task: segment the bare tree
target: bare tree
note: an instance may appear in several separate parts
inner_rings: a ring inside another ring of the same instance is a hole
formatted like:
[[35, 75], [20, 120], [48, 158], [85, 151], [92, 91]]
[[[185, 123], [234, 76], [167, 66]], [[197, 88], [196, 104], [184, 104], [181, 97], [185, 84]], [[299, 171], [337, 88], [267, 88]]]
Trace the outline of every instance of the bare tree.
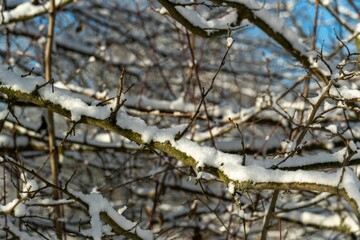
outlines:
[[[1, 35], [0, 56], [3, 64], [0, 68], [0, 155], [1, 171], [0, 238], [13, 239], [87, 238], [100, 239], [126, 238], [137, 239], [331, 239], [358, 238], [360, 234], [360, 196], [357, 166], [360, 161], [359, 148], [359, 115], [358, 22], [360, 6], [356, 1], [347, 0], [335, 1], [177, 1], [173, 0], [129, 1], [2, 1], [0, 20]], [[54, 113], [53, 117], [46, 117], [45, 110]]]

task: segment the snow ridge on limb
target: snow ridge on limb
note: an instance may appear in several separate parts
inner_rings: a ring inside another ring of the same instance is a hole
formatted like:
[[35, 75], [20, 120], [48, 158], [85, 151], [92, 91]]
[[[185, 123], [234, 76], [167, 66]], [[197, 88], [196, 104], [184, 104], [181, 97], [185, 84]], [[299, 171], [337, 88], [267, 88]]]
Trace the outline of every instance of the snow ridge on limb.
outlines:
[[[286, 26], [284, 21], [278, 17], [272, 15], [262, 6], [252, 0], [233, 0], [223, 1], [213, 0], [213, 2], [222, 6], [227, 6], [233, 9], [238, 14], [232, 13], [233, 17], [226, 18], [230, 27], [240, 26], [243, 19], [246, 19], [258, 27], [278, 43], [308, 70], [326, 85], [329, 80], [328, 69], [322, 69], [313, 59], [317, 56], [312, 52], [310, 52], [305, 45], [298, 40], [302, 39], [294, 32], [288, 28]], [[211, 21], [207, 21], [199, 16], [197, 12], [180, 4], [176, 4], [170, 0], [157, 0], [161, 5], [167, 9], [171, 17], [183, 25], [189, 30], [196, 34], [206, 38], [227, 34], [228, 30], [223, 24], [214, 25], [208, 24]]]
[[[55, 87], [52, 93], [52, 87], [47, 85], [38, 90], [38, 85], [44, 80], [40, 78], [22, 78], [5, 68], [0, 67], [0, 91], [13, 99], [18, 99], [31, 102], [41, 107], [45, 107], [79, 123], [83, 123], [103, 128], [117, 133], [139, 144], [145, 144], [149, 147], [159, 150], [181, 161], [188, 166], [195, 168], [198, 173], [206, 172], [218, 177], [225, 183], [234, 185], [235, 189], [271, 189], [286, 190], [290, 189], [299, 190], [310, 190], [322, 192], [328, 192], [341, 195], [351, 204], [356, 215], [360, 220], [360, 200], [359, 181], [351, 169], [341, 165], [336, 171], [330, 172], [306, 170], [306, 163], [295, 170], [281, 170], [281, 165], [274, 168], [257, 165], [255, 159], [247, 155], [245, 163], [243, 156], [225, 153], [207, 146], [201, 146], [195, 142], [184, 138], [174, 141], [176, 134], [182, 130], [182, 125], [166, 129], [160, 129], [155, 126], [148, 126], [141, 118], [129, 116], [121, 108], [115, 119], [110, 118], [111, 112], [111, 107], [89, 106], [70, 92]], [[344, 154], [332, 154], [332, 160], [341, 163], [344, 159]], [[349, 161], [359, 158], [359, 154], [354, 154]], [[351, 149], [355, 152], [359, 152], [359, 149]], [[316, 158], [316, 156], [308, 156], [308, 158]], [[247, 165], [248, 161], [252, 165]]]
[[[107, 199], [103, 198], [100, 194], [96, 193], [86, 194], [68, 189], [66, 185], [64, 189], [51, 183], [31, 169], [25, 167], [15, 161], [11, 157], [5, 156], [0, 157], [0, 162], [5, 162], [9, 163], [13, 166], [19, 167], [19, 168], [38, 179], [44, 184], [63, 193], [69, 197], [69, 199], [73, 200], [86, 208], [89, 212], [90, 218], [91, 229], [82, 230], [82, 234], [92, 237], [94, 239], [102, 239], [102, 234], [105, 233], [112, 235], [114, 234], [126, 236], [130, 239], [141, 240], [151, 240], [154, 238], [153, 233], [149, 230], [144, 230], [139, 227], [137, 222], [133, 222], [124, 217], [120, 211], [116, 211], [110, 204]], [[0, 206], [0, 212], [11, 211], [13, 207], [16, 215], [17, 207], [18, 202], [23, 205], [22, 209], [17, 212], [21, 212], [18, 217], [27, 215], [26, 209], [25, 205], [21, 203], [19, 199], [14, 199], [11, 203], [4, 206]], [[37, 184], [34, 180], [30, 180], [33, 181], [31, 185], [37, 188]], [[19, 237], [22, 232], [18, 231], [16, 226], [15, 231]], [[28, 187], [27, 194], [32, 190]], [[0, 226], [2, 226], [2, 222], [0, 218]], [[31, 239], [26, 237], [23, 239]], [[59, 201], [63, 203], [63, 200]]]
[[80, 192], [70, 191], [73, 195], [79, 198], [83, 201], [89, 205], [89, 211], [91, 218], [90, 222], [93, 227], [89, 230], [84, 230], [83, 234], [90, 237], [94, 239], [101, 239], [102, 234], [104, 226], [100, 220], [101, 216], [110, 226], [114, 228], [118, 228], [116, 232], [128, 232], [135, 235], [124, 234], [133, 239], [146, 239], [150, 240], [154, 238], [151, 231], [141, 229], [136, 222], [133, 222], [127, 219], [122, 215], [115, 211], [115, 210], [110, 204], [107, 199], [98, 193], [84, 194]]
[[[49, 109], [55, 112], [72, 119], [74, 121], [91, 124], [97, 115], [98, 119], [94, 123], [98, 122], [102, 117], [104, 123], [108, 120], [100, 114], [108, 114], [105, 116], [110, 116], [110, 109], [103, 107], [89, 106], [84, 102], [78, 98], [74, 97], [72, 93], [61, 89], [44, 84], [45, 80], [41, 77], [31, 78], [20, 77], [4, 67], [0, 65], [0, 92], [4, 93], [9, 97], [13, 97], [22, 101], [27, 101]], [[138, 223], [132, 222], [124, 217], [117, 214], [115, 210], [111, 208], [108, 202], [100, 196], [95, 194], [91, 195], [86, 195], [78, 192], [68, 191], [59, 188], [57, 189], [68, 195], [73, 199], [90, 209], [91, 216], [94, 217], [94, 227], [93, 232], [87, 232], [92, 236], [99, 240], [99, 222], [100, 218], [107, 224], [111, 226], [114, 232], [119, 235], [123, 235], [132, 239], [153, 239], [152, 232], [139, 228]], [[98, 210], [91, 199], [101, 199], [102, 206]], [[13, 161], [6, 159], [18, 167], [23, 167]], [[46, 179], [40, 179], [45, 183]], [[35, 172], [29, 171], [30, 175]], [[99, 215], [97, 219], [95, 213]], [[122, 134], [126, 134], [126, 131]], [[0, 161], [4, 159], [0, 158]]]
[[[24, 21], [43, 14], [47, 13], [50, 5], [50, 2], [48, 2], [43, 5], [42, 4], [36, 5], [32, 4], [30, 0], [26, 2], [22, 3], [13, 9], [7, 11], [3, 11], [0, 15], [0, 25], [8, 24], [11, 23], [15, 22]], [[56, 8], [60, 8], [74, 1], [75, 0], [56, 0], [55, 2], [55, 6]]]
[[223, 18], [222, 21], [207, 21], [200, 16], [197, 12], [185, 7], [181, 6], [179, 3], [177, 7], [172, 1], [166, 0], [157, 0], [163, 7], [165, 7], [169, 14], [177, 21], [183, 25], [192, 32], [203, 37], [213, 37], [223, 35], [228, 32], [228, 28], [227, 24], [240, 24], [238, 17], [235, 11], [227, 15], [227, 18]]

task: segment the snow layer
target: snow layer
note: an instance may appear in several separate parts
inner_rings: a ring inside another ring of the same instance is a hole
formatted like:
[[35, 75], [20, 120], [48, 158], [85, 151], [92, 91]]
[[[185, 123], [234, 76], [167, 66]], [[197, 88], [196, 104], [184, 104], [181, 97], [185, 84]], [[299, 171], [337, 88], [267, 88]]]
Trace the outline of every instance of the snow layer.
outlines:
[[82, 230], [82, 233], [88, 236], [90, 236], [96, 240], [101, 240], [102, 235], [103, 231], [103, 224], [100, 219], [100, 212], [106, 212], [110, 218], [116, 222], [118, 226], [119, 226], [125, 230], [136, 234], [143, 239], [153, 239], [153, 235], [151, 231], [141, 229], [138, 225], [138, 223], [130, 221], [113, 209], [107, 199], [97, 193], [86, 194], [69, 190], [72, 194], [78, 197], [89, 205], [89, 212], [91, 219], [90, 223], [91, 223], [92, 228], [87, 230]]
[[289, 213], [280, 213], [279, 216], [280, 218], [283, 217], [287, 219], [291, 219], [295, 221], [299, 221], [300, 220], [302, 224], [306, 224], [311, 225], [320, 226], [331, 229], [332, 228], [336, 228], [341, 226], [346, 227], [351, 231], [355, 233], [360, 231], [360, 229], [359, 225], [354, 219], [349, 216], [343, 217], [345, 216], [340, 216], [336, 214], [332, 215], [326, 215], [308, 212], [301, 212], [293, 211]]
[[343, 86], [339, 88], [331, 88], [330, 90], [330, 94], [334, 96], [343, 98], [344, 99], [350, 99], [348, 100], [355, 99], [360, 99], [360, 91], [356, 89], [349, 89], [348, 87], [344, 86]]
[[[110, 114], [110, 110], [111, 106], [108, 105], [104, 106], [89, 106], [79, 98], [75, 97], [74, 98], [74, 94], [62, 89], [55, 88], [55, 92], [52, 92], [52, 86], [47, 85], [41, 88], [40, 88], [38, 92], [43, 99], [48, 100], [56, 104], [60, 105], [71, 112], [71, 119], [74, 121], [79, 121], [82, 115], [99, 119], [106, 119]], [[47, 82], [41, 77], [29, 78], [31, 77], [22, 78], [17, 75], [11, 71], [0, 65], [0, 79], [1, 85], [5, 86], [14, 90], [23, 92], [27, 93], [31, 93], [35, 90], [37, 85], [45, 84], [43, 83]]]
[[232, 23], [236, 22], [237, 18], [237, 12], [235, 11], [231, 11], [226, 15], [220, 18], [209, 20], [204, 19], [200, 14], [190, 8], [191, 7], [176, 6], [175, 9], [194, 26], [199, 27], [206, 30], [211, 30], [228, 29], [229, 25]]
[[[48, 11], [50, 2], [47, 2], [44, 4], [35, 5], [30, 2], [32, 1], [27, 1], [23, 3], [14, 8], [9, 11], [4, 11], [0, 16], [0, 24], [5, 24], [14, 21], [38, 15]], [[66, 4], [72, 1], [73, 0], [55, 0], [55, 6], [65, 5]]]
[[[160, 129], [155, 126], [149, 126], [141, 119], [137, 117], [129, 116], [124, 110], [119, 110], [116, 120], [118, 124], [121, 128], [130, 130], [141, 135], [143, 142], [148, 143], [152, 141], [165, 142], [170, 143], [172, 147], [192, 158], [196, 163], [197, 169], [200, 173], [205, 165], [217, 168], [225, 174], [229, 180], [235, 182], [266, 183], [306, 183], [310, 184], [344, 188], [351, 199], [355, 200], [358, 206], [360, 206], [360, 196], [358, 180], [352, 170], [347, 168], [343, 175], [342, 168], [330, 173], [319, 171], [307, 171], [303, 170], [291, 171], [286, 171], [278, 169], [274, 170], [270, 168], [279, 163], [284, 159], [270, 159], [261, 161], [253, 159], [251, 156], [247, 156], [245, 164], [243, 156], [224, 153], [208, 146], [202, 146], [185, 138], [175, 141], [175, 136], [184, 129], [185, 125], [181, 125], [166, 129]], [[71, 112], [71, 116], [73, 120], [79, 120], [81, 116], [85, 116], [105, 120], [110, 114], [110, 110], [108, 106], [103, 107], [99, 106], [89, 106], [80, 99], [73, 97], [72, 93], [56, 88], [53, 93], [51, 86], [44, 86], [39, 92], [40, 96], [45, 99], [60, 105]], [[105, 211], [118, 219], [119, 223], [124, 224], [124, 229], [130, 229], [133, 224], [121, 216], [113, 209], [108, 207], [108, 203], [101, 196], [95, 195], [88, 196], [76, 194], [90, 205], [94, 205], [91, 211], [93, 216], [92, 224], [95, 231], [91, 233], [94, 238], [98, 238], [101, 231], [99, 221], [95, 214], [101, 211]], [[45, 82], [42, 78], [21, 78], [9, 70], [0, 67], [0, 76], [1, 86], [24, 92], [31, 93], [37, 84]], [[311, 165], [315, 163], [327, 163], [336, 162], [341, 163], [344, 159], [346, 148], [333, 154], [329, 154], [321, 153], [314, 156], [300, 157], [293, 157], [283, 162], [279, 167], [290, 167]], [[359, 152], [356, 148], [356, 144], [352, 144], [353, 150]], [[352, 157], [357, 159], [360, 155], [356, 154]], [[340, 178], [342, 181], [339, 186]]]

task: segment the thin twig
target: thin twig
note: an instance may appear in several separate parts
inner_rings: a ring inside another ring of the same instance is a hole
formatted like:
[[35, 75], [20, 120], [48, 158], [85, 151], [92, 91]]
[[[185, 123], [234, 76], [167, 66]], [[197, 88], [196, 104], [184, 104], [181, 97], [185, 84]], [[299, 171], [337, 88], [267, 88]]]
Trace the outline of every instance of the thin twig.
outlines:
[[202, 105], [205, 100], [205, 99], [208, 94], [212, 89], [216, 78], [220, 71], [224, 65], [225, 64], [225, 60], [234, 42], [232, 42], [228, 47], [227, 45], [227, 49], [217, 70], [215, 74], [212, 79], [211, 83], [206, 92], [204, 88], [201, 89], [202, 95], [201, 101], [196, 110], [195, 113], [191, 119], [189, 123], [181, 133], [176, 134], [175, 139], [175, 141], [177, 141], [181, 139], [189, 129], [199, 113]]
[[22, 79], [24, 77], [30, 76], [34, 70], [34, 66], [28, 73], [24, 74], [21, 75]]
[[59, 146], [61, 147], [67, 139], [72, 132], [75, 136], [75, 126], [79, 123], [77, 122], [73, 122], [72, 126], [70, 127], [65, 136], [62, 140]]
[[114, 109], [111, 110], [110, 119], [113, 121], [115, 121], [116, 117], [117, 114], [120, 109], [123, 105], [125, 103], [126, 99], [124, 99], [120, 104], [121, 97], [123, 90], [125, 74], [125, 69], [122, 69], [122, 71], [119, 80], [119, 85]]
[[230, 117], [228, 118], [231, 123], [236, 127], [240, 135], [242, 148], [243, 148], [243, 160], [242, 165], [245, 166], [246, 160], [246, 152], [245, 148], [244, 137], [242, 132], [240, 128], [238, 123], [235, 123]]
[[52, 92], [54, 92], [54, 86], [53, 88], [54, 81], [52, 78], [51, 80], [44, 82], [46, 83], [40, 84], [41, 85], [36, 84], [35, 88], [32, 92], [31, 94], [36, 95], [38, 94], [38, 90], [39, 90], [49, 84], [53, 85], [52, 86]]

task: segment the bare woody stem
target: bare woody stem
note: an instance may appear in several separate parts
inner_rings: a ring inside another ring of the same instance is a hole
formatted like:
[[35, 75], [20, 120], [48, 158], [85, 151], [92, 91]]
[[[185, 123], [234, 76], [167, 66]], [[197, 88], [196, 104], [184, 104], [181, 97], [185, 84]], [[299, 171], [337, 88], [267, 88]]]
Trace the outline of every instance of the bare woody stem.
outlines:
[[[250, 8], [246, 5], [238, 2], [232, 1], [227, 1], [211, 0], [216, 4], [226, 4], [232, 7], [237, 10], [239, 16], [241, 16], [241, 19], [237, 19], [236, 25], [240, 25], [242, 19], [246, 19], [258, 27], [279, 44], [307, 69], [310, 73], [318, 78], [324, 85], [328, 83], [329, 79], [319, 68], [313, 66], [309, 57], [305, 55], [300, 51], [295, 48], [289, 40], [282, 34], [278, 32], [274, 29], [264, 20], [260, 18], [255, 14], [255, 10]], [[226, 34], [228, 30], [222, 29], [211, 32], [206, 29], [193, 25], [191, 22], [178, 12], [176, 8], [175, 9], [176, 4], [169, 0], [157, 0], [161, 5], [166, 8], [169, 13], [171, 17], [180, 23], [186, 28], [192, 32], [203, 37], [210, 38]]]
[[[37, 173], [33, 170], [29, 169], [5, 156], [1, 156], [4, 160], [4, 162], [9, 164], [33, 176], [42, 182], [47, 187], [49, 187], [58, 191], [68, 196], [69, 198], [74, 200], [81, 205], [88, 209], [89, 209], [89, 205], [84, 201], [80, 198], [75, 195], [66, 188], [62, 188], [58, 186], [53, 184]], [[125, 229], [116, 222], [117, 221], [112, 218], [114, 217], [110, 215], [106, 212], [100, 212], [100, 216], [103, 221], [111, 226], [116, 234], [118, 235], [122, 235], [128, 238], [128, 239], [141, 240], [142, 238], [135, 233], [130, 232], [131, 229]]]
[[[47, 110], [48, 122], [48, 132], [49, 136], [48, 140], [49, 148], [50, 159], [51, 171], [51, 179], [54, 186], [59, 186], [59, 159], [58, 150], [56, 144], [55, 132], [54, 119], [53, 111]], [[45, 53], [45, 77], [47, 82], [52, 81], [52, 74], [51, 70], [52, 62], [52, 48], [54, 40], [54, 32], [56, 12], [55, 11], [55, 0], [51, 0], [49, 7], [49, 21], [48, 26], [47, 39]], [[54, 222], [56, 230], [57, 238], [62, 239], [63, 228], [62, 223], [58, 220], [63, 217], [61, 205], [57, 205], [55, 208], [55, 218]], [[53, 188], [53, 192], [52, 194], [54, 200], [60, 199], [60, 193], [57, 189]]]

